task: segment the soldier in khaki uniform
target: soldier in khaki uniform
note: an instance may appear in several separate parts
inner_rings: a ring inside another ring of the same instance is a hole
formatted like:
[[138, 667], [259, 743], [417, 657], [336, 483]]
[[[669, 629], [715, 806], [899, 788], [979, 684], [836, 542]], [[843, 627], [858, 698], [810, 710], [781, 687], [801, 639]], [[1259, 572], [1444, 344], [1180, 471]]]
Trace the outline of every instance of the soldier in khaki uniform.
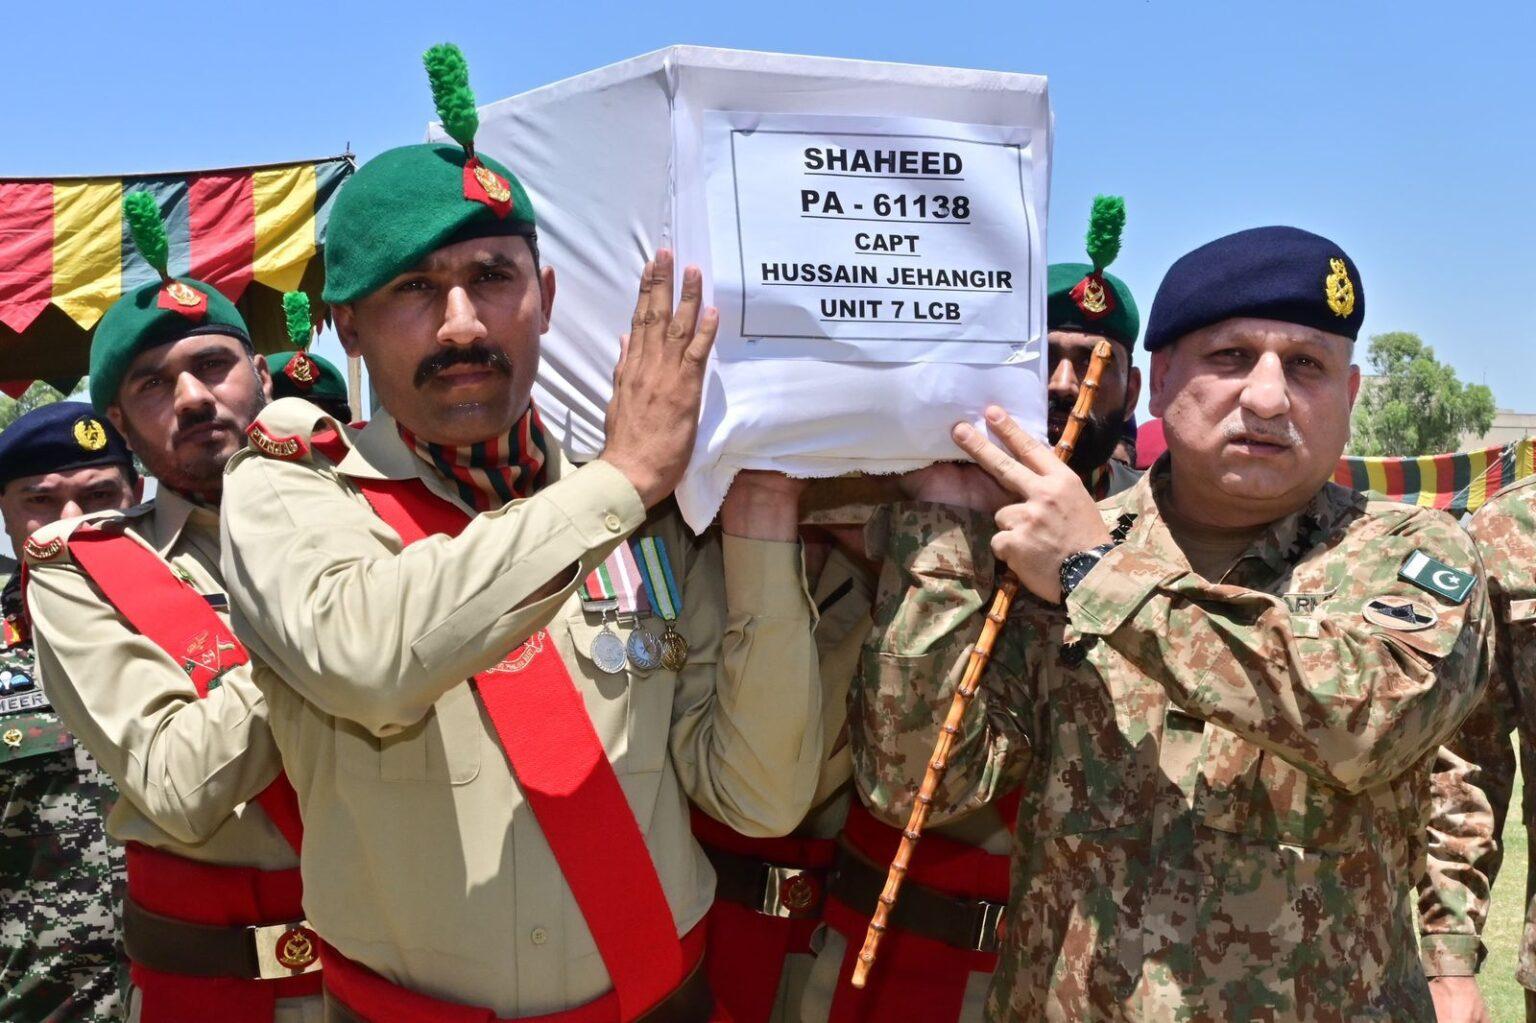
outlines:
[[935, 806], [940, 821], [965, 814], [1024, 776], [1002, 957], [989, 1000], [990, 1018], [1021, 1021], [1432, 1020], [1429, 991], [1416, 955], [1410, 890], [1424, 866], [1427, 785], [1436, 747], [1474, 704], [1487, 674], [1488, 611], [1478, 558], [1469, 539], [1443, 513], [1366, 499], [1327, 482], [1344, 444], [1359, 371], [1350, 362], [1364, 307], [1356, 270], [1335, 244], [1294, 228], [1261, 228], [1224, 237], [1181, 258], [1164, 278], [1148, 323], [1153, 412], [1164, 418], [1170, 451], [1134, 489], [1095, 507], [1078, 479], [996, 408], [987, 417], [1012, 457], [966, 426], [955, 428], [957, 444], [1025, 501], [999, 511], [995, 534], [969, 513], [930, 503], [895, 510], [885, 580], [859, 683], [875, 713], [853, 719], [881, 757], [883, 811], [903, 821], [924, 766], [903, 757], [907, 732], [934, 729], [964, 668], [966, 631], [1005, 561], [1028, 589], [1008, 622]]
[[122, 795], [107, 823], [109, 835], [127, 845], [128, 887], [124, 930], [134, 988], [129, 1016], [144, 1023], [210, 1019], [240, 1023], [316, 1023], [322, 1016], [314, 941], [302, 925], [296, 813], [245, 653], [229, 630], [226, 590], [219, 565], [218, 509], [224, 464], [243, 443], [243, 431], [266, 400], [270, 380], [237, 309], [212, 286], [167, 275], [165, 238], [152, 197], [141, 192], [125, 198], [125, 213], [140, 251], [162, 278], [127, 293], [104, 316], [93, 339], [90, 371], [91, 401], [120, 431], [160, 485], [154, 500], [123, 513], [69, 520], [39, 530], [23, 545], [30, 573], [27, 597], [44, 684], [60, 716], [116, 783]]
[[[20, 1023], [65, 1019], [99, 1023], [121, 1019], [127, 972], [122, 967], [120, 906], [124, 877], [123, 848], [108, 841], [104, 822], [118, 797], [109, 777], [64, 727], [40, 683], [18, 572], [0, 585], [0, 806], [4, 806], [3, 850], [0, 854], [0, 939], [6, 951], [0, 965], [0, 1019]], [[0, 518], [16, 551], [34, 531], [60, 519], [98, 511], [123, 510], [135, 504], [142, 489], [123, 438], [83, 403], [62, 401], [28, 412], [0, 433]]]
[[[426, 58], [445, 128], [458, 143], [392, 149], [369, 162], [342, 188], [328, 227], [326, 292], [345, 348], [366, 360], [383, 409], [364, 429], [341, 428], [303, 401], [277, 401], [252, 426], [251, 447], [230, 462], [224, 507], [226, 575], [306, 822], [303, 863], [307, 912], [323, 942], [328, 1009], [333, 1019], [707, 1020], [713, 1010], [699, 964], [714, 875], [689, 830], [688, 804], [749, 835], [783, 834], [801, 821], [813, 797], [821, 751], [816, 645], [796, 534], [799, 485], [765, 473], [739, 476], [721, 511], [721, 531], [694, 537], [666, 501], [689, 457], [716, 313], [700, 310], [701, 276], [687, 269], [675, 315], [671, 255], [650, 263], [616, 377], [602, 457], [577, 469], [545, 437], [529, 395], [555, 295], [555, 271], [538, 265], [533, 205], [509, 169], [472, 149], [477, 118], [457, 48], [437, 47]], [[639, 576], [651, 616], [630, 613]]]
[[[1507, 825], [1517, 766], [1515, 735], [1528, 792], [1536, 792], [1536, 780], [1529, 775], [1536, 762], [1536, 714], [1533, 705], [1533, 673], [1536, 669], [1536, 478], [1528, 478], [1501, 491], [1473, 515], [1469, 527], [1487, 571], [1495, 634], [1495, 663], [1483, 700], [1441, 752], [1433, 775], [1428, 870], [1419, 887], [1421, 954], [1441, 1023], [1487, 1023], [1491, 1018], [1475, 981], [1486, 952], [1480, 938], [1489, 908], [1492, 888], [1503, 861], [1502, 836]], [[1525, 989], [1527, 1021], [1536, 1021], [1536, 901], [1536, 861], [1527, 864], [1526, 914], [1515, 977]], [[1520, 812], [1520, 822], [1529, 832], [1536, 817], [1536, 800], [1528, 797]]]

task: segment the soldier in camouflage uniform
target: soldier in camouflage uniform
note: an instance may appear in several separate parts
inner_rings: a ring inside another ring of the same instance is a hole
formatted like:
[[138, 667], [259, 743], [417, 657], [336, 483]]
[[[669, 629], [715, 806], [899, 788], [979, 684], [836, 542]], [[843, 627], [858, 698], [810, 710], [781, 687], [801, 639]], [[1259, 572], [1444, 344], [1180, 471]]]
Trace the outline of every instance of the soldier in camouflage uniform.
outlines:
[[[1521, 764], [1528, 773], [1536, 764], [1536, 720], [1529, 693], [1536, 666], [1536, 478], [1529, 478], [1503, 490], [1474, 515], [1469, 526], [1486, 568], [1496, 638], [1494, 667], [1482, 702], [1441, 752], [1434, 771], [1427, 876], [1419, 883], [1422, 956], [1441, 1023], [1485, 1023], [1491, 1018], [1474, 981], [1485, 954], [1480, 938], [1504, 850], [1500, 842], [1512, 795], [1517, 761], [1510, 734], [1519, 734]], [[1527, 913], [1516, 976], [1526, 991], [1526, 1020], [1536, 1022], [1536, 904], [1530, 900], [1536, 889], [1536, 860], [1532, 860], [1527, 873]], [[1528, 795], [1521, 819], [1529, 830], [1536, 800]], [[1526, 792], [1536, 794], [1536, 781], [1527, 773]]]
[[1476, 550], [1455, 523], [1439, 512], [1366, 499], [1327, 482], [1343, 448], [1359, 373], [1350, 360], [1364, 310], [1354, 264], [1328, 240], [1290, 228], [1263, 228], [1222, 238], [1180, 259], [1162, 282], [1148, 325], [1154, 414], [1163, 416], [1170, 450], [1136, 488], [1094, 507], [1078, 479], [996, 408], [987, 417], [1013, 458], [968, 427], [956, 427], [956, 443], [1025, 502], [1003, 509], [995, 523], [940, 504], [900, 506], [873, 527], [888, 556], [860, 678], [862, 709], [854, 718], [882, 779], [868, 794], [894, 820], [903, 819], [1002, 562], [1024, 583], [934, 809], [938, 821], [965, 814], [1022, 776], [1024, 784], [1002, 954], [988, 1004], [991, 1019], [1027, 1021], [1431, 1021], [1434, 1010], [1416, 954], [1411, 890], [1424, 865], [1428, 778], [1436, 747], [1474, 704], [1487, 673], [1487, 604]]
[[[34, 651], [23, 611], [20, 572], [10, 575], [0, 592], [0, 783], [5, 796], [0, 844], [0, 940], [6, 952], [0, 971], [0, 1019], [13, 1023], [120, 1019], [125, 973], [119, 940], [123, 868], [123, 847], [108, 842], [103, 823], [117, 795], [108, 777], [60, 723], [38, 681]], [[105, 509], [126, 509], [136, 501], [139, 487], [129, 453], [114, 430], [82, 403], [61, 402], [27, 413], [0, 435], [0, 514], [16, 550], [34, 529], [56, 520]]]

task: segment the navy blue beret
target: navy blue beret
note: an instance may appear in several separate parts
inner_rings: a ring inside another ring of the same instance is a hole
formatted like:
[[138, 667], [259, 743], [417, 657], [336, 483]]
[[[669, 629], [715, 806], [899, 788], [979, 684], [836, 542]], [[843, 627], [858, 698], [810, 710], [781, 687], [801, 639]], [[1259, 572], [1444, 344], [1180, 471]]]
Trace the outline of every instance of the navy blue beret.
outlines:
[[87, 403], [61, 401], [27, 412], [0, 433], [0, 489], [15, 479], [71, 469], [111, 464], [132, 465], [132, 456], [120, 434]]
[[1272, 226], [1239, 231], [1206, 244], [1179, 258], [1166, 273], [1153, 302], [1144, 339], [1145, 349], [1155, 351], [1196, 330], [1230, 318], [1251, 317], [1290, 322], [1356, 340], [1363, 321], [1365, 305], [1362, 283], [1355, 264], [1339, 246], [1324, 237], [1294, 227]]

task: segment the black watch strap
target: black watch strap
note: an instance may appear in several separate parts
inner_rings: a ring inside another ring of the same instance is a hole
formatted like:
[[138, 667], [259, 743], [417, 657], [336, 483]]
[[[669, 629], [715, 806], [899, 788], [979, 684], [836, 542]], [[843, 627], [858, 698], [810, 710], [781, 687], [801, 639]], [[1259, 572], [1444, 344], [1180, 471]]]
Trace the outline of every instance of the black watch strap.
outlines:
[[1099, 561], [1114, 548], [1115, 543], [1107, 543], [1085, 551], [1078, 552], [1067, 556], [1062, 562], [1060, 568], [1061, 598], [1063, 602]]

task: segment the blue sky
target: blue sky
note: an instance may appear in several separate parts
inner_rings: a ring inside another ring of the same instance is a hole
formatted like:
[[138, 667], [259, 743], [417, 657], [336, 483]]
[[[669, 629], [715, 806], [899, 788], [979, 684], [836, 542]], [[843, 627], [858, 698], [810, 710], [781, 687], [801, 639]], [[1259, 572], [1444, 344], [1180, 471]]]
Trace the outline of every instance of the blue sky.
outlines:
[[1334, 237], [1360, 264], [1367, 294], [1366, 332], [1417, 330], [1469, 380], [1489, 383], [1501, 406], [1536, 411], [1536, 374], [1530, 318], [1536, 282], [1529, 178], [1536, 159], [1536, 75], [1530, 53], [1536, 22], [1529, 3], [1437, 4], [1351, 0], [1248, 3], [1195, 0], [1105, 0], [1101, 2], [883, 3], [432, 3], [171, 2], [152, 5], [24, 3], [6, 5], [6, 58], [0, 65], [0, 173], [41, 175], [193, 168], [323, 156], [349, 145], [362, 157], [419, 138], [432, 112], [418, 57], [430, 43], [452, 39], [466, 50], [481, 101], [495, 99], [674, 42], [1002, 69], [1049, 74], [1058, 128], [1050, 234], [1053, 259], [1078, 259], [1088, 202], [1099, 191], [1125, 194], [1130, 216], [1119, 272], [1147, 308], [1163, 269], [1182, 252], [1230, 229], [1287, 221]]

